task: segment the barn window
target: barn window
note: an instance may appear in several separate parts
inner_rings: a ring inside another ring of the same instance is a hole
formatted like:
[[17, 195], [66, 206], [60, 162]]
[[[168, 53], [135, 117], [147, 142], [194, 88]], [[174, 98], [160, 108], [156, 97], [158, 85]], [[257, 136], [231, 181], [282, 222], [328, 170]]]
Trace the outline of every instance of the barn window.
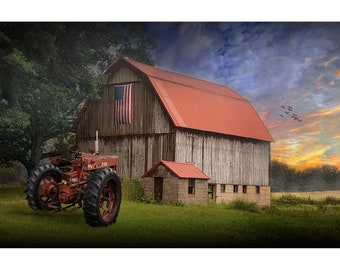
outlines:
[[195, 179], [189, 179], [188, 186], [188, 194], [190, 194], [194, 195], [195, 193]]
[[220, 191], [221, 193], [225, 193], [225, 187], [226, 185], [225, 184], [221, 184], [220, 187]]
[[260, 186], [256, 186], [256, 193], [259, 194], [260, 192]]
[[247, 185], [243, 185], [242, 187], [242, 191], [243, 193], [247, 193]]
[[238, 193], [238, 185], [234, 185], [233, 187], [233, 191], [234, 193]]

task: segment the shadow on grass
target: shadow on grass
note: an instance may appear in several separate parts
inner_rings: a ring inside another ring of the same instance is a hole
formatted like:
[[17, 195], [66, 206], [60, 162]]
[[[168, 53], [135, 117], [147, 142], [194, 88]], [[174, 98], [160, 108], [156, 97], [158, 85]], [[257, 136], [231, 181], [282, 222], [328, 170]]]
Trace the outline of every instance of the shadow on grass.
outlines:
[[289, 206], [273, 205], [272, 209], [260, 210], [255, 212], [232, 210], [220, 205], [204, 207], [192, 206], [175, 207], [170, 205], [149, 205], [124, 201], [123, 200], [117, 223], [111, 226], [94, 228], [85, 223], [82, 209], [72, 212], [34, 211], [28, 205], [23, 195], [12, 191], [4, 196], [0, 197], [0, 247], [41, 248], [165, 248], [312, 248], [319, 247], [336, 248], [340, 247], [340, 215], [338, 206], [327, 206], [326, 211], [319, 211], [316, 205], [301, 206], [297, 205]]

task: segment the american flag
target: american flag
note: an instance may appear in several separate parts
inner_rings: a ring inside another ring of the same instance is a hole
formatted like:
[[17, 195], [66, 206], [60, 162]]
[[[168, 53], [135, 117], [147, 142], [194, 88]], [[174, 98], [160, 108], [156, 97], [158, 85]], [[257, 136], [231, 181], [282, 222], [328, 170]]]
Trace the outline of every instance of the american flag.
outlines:
[[131, 124], [132, 122], [132, 84], [128, 84], [124, 85], [119, 85], [114, 87], [115, 92], [114, 101], [114, 123], [117, 124]]

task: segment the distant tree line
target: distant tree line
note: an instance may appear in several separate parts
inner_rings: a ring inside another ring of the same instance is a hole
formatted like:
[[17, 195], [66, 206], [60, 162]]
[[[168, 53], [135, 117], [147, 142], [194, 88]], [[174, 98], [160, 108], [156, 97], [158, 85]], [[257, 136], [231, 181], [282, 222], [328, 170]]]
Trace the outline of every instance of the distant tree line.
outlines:
[[273, 159], [271, 162], [270, 170], [271, 192], [292, 192], [317, 191], [336, 190], [340, 190], [340, 171], [337, 167], [329, 165], [325, 165], [309, 168], [299, 171], [295, 169], [290, 167], [286, 164]]

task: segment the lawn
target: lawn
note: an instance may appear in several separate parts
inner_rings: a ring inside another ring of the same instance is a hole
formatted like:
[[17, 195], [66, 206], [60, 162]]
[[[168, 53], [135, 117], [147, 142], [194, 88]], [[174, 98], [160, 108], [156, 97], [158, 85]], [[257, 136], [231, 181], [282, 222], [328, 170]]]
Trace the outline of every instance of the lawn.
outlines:
[[283, 205], [272, 203], [271, 209], [261, 209], [255, 212], [242, 211], [230, 209], [225, 205], [194, 206], [190, 205], [179, 206], [171, 205], [145, 204], [123, 200], [116, 225], [99, 228], [91, 227], [85, 223], [82, 210], [69, 213], [61, 212], [34, 211], [29, 208], [25, 199], [24, 188], [2, 187], [0, 191], [0, 247], [87, 247], [91, 248], [100, 247], [174, 247], [178, 248], [185, 247], [217, 247], [316, 247], [340, 247], [340, 205], [325, 205], [321, 207], [316, 205]]

